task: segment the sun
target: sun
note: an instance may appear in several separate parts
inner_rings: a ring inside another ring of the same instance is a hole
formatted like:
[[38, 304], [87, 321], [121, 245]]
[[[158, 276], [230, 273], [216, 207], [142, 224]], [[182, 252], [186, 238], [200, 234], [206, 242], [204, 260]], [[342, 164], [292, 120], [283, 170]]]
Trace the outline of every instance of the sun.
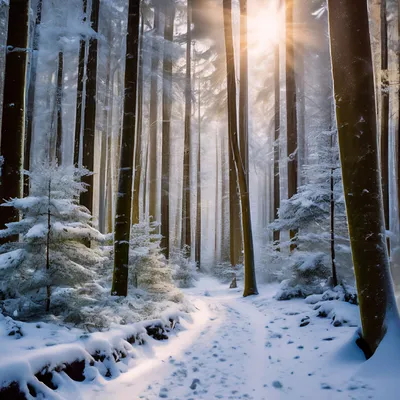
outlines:
[[260, 7], [249, 10], [248, 21], [248, 45], [249, 49], [260, 50], [266, 47], [269, 47], [277, 43], [281, 40], [283, 23], [282, 12], [272, 5]]

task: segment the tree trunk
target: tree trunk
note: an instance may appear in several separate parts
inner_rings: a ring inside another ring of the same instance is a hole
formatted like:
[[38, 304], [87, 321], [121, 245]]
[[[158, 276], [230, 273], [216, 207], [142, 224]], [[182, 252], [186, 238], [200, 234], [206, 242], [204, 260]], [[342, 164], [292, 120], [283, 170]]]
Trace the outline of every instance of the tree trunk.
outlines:
[[191, 241], [191, 193], [190, 182], [191, 170], [190, 165], [191, 159], [190, 155], [191, 145], [191, 124], [192, 102], [191, 66], [191, 43], [192, 39], [191, 35], [192, 15], [192, 0], [187, 0], [187, 35], [186, 58], [186, 76], [185, 99], [185, 126], [184, 149], [183, 172], [182, 208], [182, 225], [181, 246], [189, 251], [190, 255]]
[[[80, 165], [81, 159], [80, 153], [82, 128], [82, 119], [83, 99], [84, 79], [85, 67], [86, 45], [86, 39], [81, 38], [79, 46], [78, 65], [77, 88], [76, 110], [75, 125], [74, 152], [74, 163], [77, 168]], [[87, 0], [83, 0], [83, 13], [84, 17], [83, 20], [85, 23], [86, 19], [87, 5]]]
[[228, 225], [228, 221], [229, 195], [229, 190], [226, 177], [228, 176], [227, 170], [228, 164], [227, 158], [228, 154], [226, 142], [227, 142], [226, 137], [221, 135], [221, 261], [227, 264], [230, 260], [230, 244], [227, 229]]
[[336, 104], [336, 111], [343, 181], [353, 261], [358, 293], [363, 337], [365, 344], [365, 352], [368, 357], [373, 354], [386, 332], [387, 324], [395, 314], [398, 319], [390, 272], [388, 255], [385, 240], [385, 227], [377, 141], [376, 113], [373, 68], [369, 30], [367, 0], [328, 0], [333, 73]]
[[202, 224], [201, 217], [202, 219], [201, 204], [201, 96], [200, 73], [198, 79], [198, 141], [197, 164], [197, 185], [196, 208], [196, 221], [195, 244], [195, 259], [196, 265], [198, 270], [201, 270], [201, 242]]
[[239, 149], [237, 119], [236, 94], [236, 79], [234, 57], [234, 49], [232, 29], [232, 0], [223, 0], [224, 16], [224, 28], [226, 49], [227, 71], [228, 110], [229, 132], [229, 145], [232, 150], [234, 163], [233, 168], [237, 170], [237, 174], [240, 192], [240, 196], [242, 213], [244, 252], [244, 266], [245, 274], [244, 291], [243, 296], [246, 296], [258, 294], [256, 283], [254, 260], [253, 238], [252, 233], [250, 206], [250, 201], [246, 173]]
[[[294, 22], [293, 13], [294, 0], [286, 0], [286, 87], [287, 141], [288, 167], [288, 198], [290, 198], [297, 193], [298, 179], [298, 144], [297, 121], [297, 100], [295, 74], [295, 58], [294, 47], [293, 26]], [[291, 245], [290, 247], [292, 252], [296, 247], [295, 238], [297, 234], [296, 230], [290, 231]]]
[[56, 155], [57, 165], [62, 165], [62, 149], [63, 127], [63, 113], [62, 106], [63, 98], [64, 64], [64, 56], [62, 51], [59, 51], [58, 58], [57, 86], [56, 91], [56, 112], [57, 116], [56, 139]]
[[248, 55], [247, 32], [247, 4], [248, 0], [240, 0], [240, 79], [239, 102], [239, 127], [240, 149], [242, 161], [246, 176], [247, 182], [249, 182], [249, 164], [248, 141]]
[[[3, 157], [3, 163], [0, 176], [0, 201], [2, 202], [6, 199], [22, 197], [22, 173], [26, 107], [25, 98], [27, 55], [28, 36], [29, 0], [10, 0], [9, 5], [7, 48], [5, 66], [3, 104], [0, 151]], [[8, 223], [19, 221], [19, 212], [12, 207], [3, 207], [0, 213], [0, 229], [4, 229]], [[0, 240], [0, 243], [15, 241], [18, 237], [13, 236], [8, 238]]]
[[[157, 137], [158, 117], [158, 83], [159, 57], [159, 48], [158, 43], [159, 37], [153, 38], [151, 52], [152, 59], [151, 68], [150, 108], [149, 127], [149, 183], [149, 211], [150, 221], [156, 221], [158, 217], [158, 161]], [[154, 36], [158, 36], [160, 27], [160, 7], [157, 3], [154, 8]]]
[[107, 208], [107, 181], [109, 176], [108, 171], [112, 156], [109, 151], [108, 147], [110, 143], [108, 135], [108, 131], [110, 112], [111, 95], [110, 90], [111, 80], [112, 42], [111, 30], [110, 29], [108, 40], [109, 51], [108, 52], [107, 62], [105, 94], [105, 99], [103, 113], [103, 125], [101, 129], [101, 143], [100, 166], [100, 171], [99, 178], [100, 182], [99, 189], [99, 231], [106, 234]]
[[218, 236], [219, 230], [219, 207], [220, 203], [219, 194], [219, 168], [220, 170], [219, 153], [220, 151], [218, 141], [219, 143], [219, 137], [218, 132], [215, 138], [216, 145], [215, 174], [216, 172], [215, 191], [215, 209], [214, 228], [215, 232], [214, 243], [214, 254], [215, 264], [218, 264], [220, 260], [219, 253], [219, 234]]
[[[280, 109], [280, 60], [280, 45], [278, 41], [275, 46], [274, 75], [275, 90], [274, 109], [274, 161], [273, 172], [274, 170], [273, 191], [274, 189], [273, 200], [274, 217], [276, 220], [279, 216], [278, 213], [280, 206], [280, 170], [279, 166], [280, 158], [280, 120], [281, 116]], [[276, 245], [279, 245], [280, 239], [280, 234], [279, 230], [273, 230], [273, 240]], [[279, 246], [275, 247], [279, 252]]]
[[143, 49], [144, 27], [144, 20], [142, 16], [140, 31], [140, 39], [139, 62], [138, 93], [137, 130], [135, 152], [135, 164], [134, 181], [133, 192], [134, 190], [133, 203], [132, 224], [138, 224], [140, 220], [140, 189], [142, 173], [142, 142], [143, 128], [142, 130], [143, 100]]
[[[27, 104], [26, 127], [25, 139], [24, 158], [24, 170], [29, 171], [31, 166], [30, 161], [31, 144], [32, 140], [33, 132], [34, 103], [35, 99], [37, 74], [38, 55], [40, 34], [40, 30], [39, 28], [41, 24], [42, 14], [42, 8], [43, 2], [42, 0], [38, 0], [36, 11], [36, 17], [32, 41], [33, 51], [31, 55], [29, 78], [29, 86], [27, 94]], [[28, 175], [24, 175], [24, 197], [29, 196], [29, 179]]]
[[[385, 220], [385, 226], [388, 231], [390, 228], [390, 213], [389, 190], [389, 82], [388, 59], [388, 36], [387, 11], [386, 0], [381, 0], [381, 65], [381, 103], [380, 148], [381, 173], [382, 177], [382, 184], [383, 200]], [[388, 251], [390, 248], [390, 239], [387, 238]]]
[[168, 49], [168, 43], [173, 41], [175, 11], [175, 3], [165, 4], [165, 17], [164, 40], [165, 40], [163, 66], [163, 96], [162, 139], [162, 156], [161, 189], [161, 236], [162, 234], [161, 245], [165, 257], [169, 259], [170, 250], [169, 235], [170, 237], [169, 221], [170, 209], [169, 200], [170, 192], [169, 194], [170, 160], [170, 139], [171, 117], [172, 95], [172, 57]]
[[111, 295], [126, 296], [128, 292], [128, 276], [129, 248], [131, 225], [132, 183], [133, 183], [134, 151], [136, 120], [138, 66], [139, 32], [140, 12], [140, 0], [129, 0], [128, 29], [126, 43], [124, 107], [120, 163], [119, 180], [114, 233], [114, 270]]
[[[96, 119], [96, 107], [97, 101], [96, 97], [97, 85], [97, 64], [98, 42], [97, 37], [91, 37], [89, 40], [87, 65], [86, 72], [86, 80], [85, 103], [83, 134], [82, 139], [82, 166], [92, 172], [94, 169], [95, 143]], [[86, 176], [81, 180], [87, 185], [87, 190], [81, 193], [80, 200], [80, 204], [85, 207], [91, 212], [93, 211], [93, 194], [94, 174]], [[99, 21], [99, 0], [92, 0], [91, 19], [92, 28], [97, 34]]]

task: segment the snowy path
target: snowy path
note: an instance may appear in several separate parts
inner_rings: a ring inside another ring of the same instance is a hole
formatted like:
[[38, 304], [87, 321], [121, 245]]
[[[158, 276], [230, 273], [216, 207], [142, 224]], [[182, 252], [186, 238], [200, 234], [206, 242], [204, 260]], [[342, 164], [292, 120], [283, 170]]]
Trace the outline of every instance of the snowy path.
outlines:
[[301, 320], [310, 314], [311, 307], [302, 301], [278, 302], [272, 299], [273, 288], [265, 287], [269, 292], [256, 297], [242, 299], [240, 290], [229, 290], [209, 278], [202, 278], [197, 288], [186, 292], [199, 310], [194, 316], [193, 323], [187, 325], [188, 329], [164, 343], [157, 342], [151, 354], [147, 354], [147, 359], [139, 360], [133, 368], [116, 379], [107, 381], [102, 378], [95, 383], [80, 386], [79, 393], [83, 399], [148, 400], [164, 398], [177, 400], [224, 399], [270, 400], [279, 399], [363, 399], [374, 398], [372, 389], [362, 383], [348, 379], [362, 360], [358, 357], [344, 360], [337, 352], [350, 338], [355, 328], [345, 327], [335, 328], [325, 319], [312, 319], [309, 325], [300, 328]]

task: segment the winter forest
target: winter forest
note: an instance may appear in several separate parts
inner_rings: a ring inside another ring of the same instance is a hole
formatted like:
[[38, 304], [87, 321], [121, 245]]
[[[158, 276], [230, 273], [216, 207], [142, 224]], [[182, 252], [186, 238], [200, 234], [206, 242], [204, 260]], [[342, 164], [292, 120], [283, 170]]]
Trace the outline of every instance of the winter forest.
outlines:
[[0, 0], [0, 399], [25, 400], [159, 399], [190, 400], [235, 399], [251, 400], [344, 399], [397, 400], [400, 369], [400, 53], [400, 2], [396, 0]]

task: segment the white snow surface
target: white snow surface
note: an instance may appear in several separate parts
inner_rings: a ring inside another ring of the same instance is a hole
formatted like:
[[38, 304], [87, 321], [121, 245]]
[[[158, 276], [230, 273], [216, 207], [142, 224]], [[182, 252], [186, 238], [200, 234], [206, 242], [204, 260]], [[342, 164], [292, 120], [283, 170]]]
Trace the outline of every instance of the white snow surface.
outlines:
[[[55, 392], [47, 391], [44, 397], [50, 399], [99, 400], [104, 399], [126, 400], [137, 399], [151, 400], [161, 398], [179, 400], [244, 399], [248, 400], [343, 399], [398, 399], [398, 377], [400, 373], [400, 339], [395, 331], [390, 331], [375, 356], [366, 362], [363, 355], [354, 343], [358, 313], [358, 307], [337, 301], [319, 303], [329, 317], [320, 319], [315, 304], [308, 304], [303, 300], [277, 301], [273, 297], [279, 286], [271, 285], [258, 287], [261, 295], [243, 298], [241, 289], [230, 290], [212, 278], [204, 277], [197, 282], [197, 287], [183, 290], [196, 309], [191, 320], [181, 320], [183, 329], [175, 331], [167, 341], [160, 342], [150, 338], [145, 346], [134, 346], [131, 357], [117, 368], [117, 373], [110, 379], [93, 367], [87, 368], [85, 382], [73, 382], [62, 373], [55, 378], [59, 387]], [[85, 352], [79, 350], [81, 343], [75, 344], [78, 330], [62, 331], [41, 323], [42, 327], [13, 343], [23, 342], [24, 346], [10, 345], [11, 340], [0, 331], [0, 381], [12, 373], [29, 374], [25, 352], [31, 346], [38, 346], [30, 355], [30, 368], [41, 360], [48, 363], [57, 362], [59, 355], [84, 359]], [[108, 333], [91, 334], [90, 350], [116, 346], [126, 332], [111, 329]], [[345, 322], [337, 327], [333, 326], [332, 315]], [[65, 341], [60, 346], [50, 346]]]

